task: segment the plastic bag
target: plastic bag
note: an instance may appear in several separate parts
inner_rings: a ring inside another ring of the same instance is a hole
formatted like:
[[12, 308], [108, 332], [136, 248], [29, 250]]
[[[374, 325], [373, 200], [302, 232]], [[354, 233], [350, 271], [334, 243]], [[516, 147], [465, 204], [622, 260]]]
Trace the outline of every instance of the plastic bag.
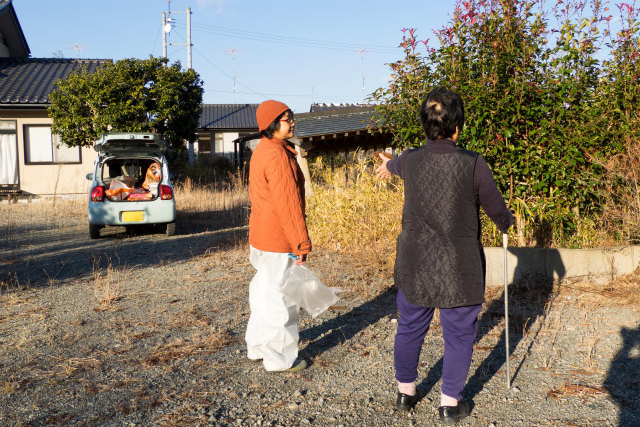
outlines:
[[316, 275], [305, 266], [292, 263], [292, 265], [285, 274], [285, 278], [280, 291], [312, 316], [315, 317], [322, 313], [337, 302], [339, 298], [336, 294], [339, 289], [326, 287]]
[[109, 189], [105, 191], [106, 195], [112, 200], [123, 200], [127, 198], [132, 189], [119, 180], [117, 179], [113, 179], [110, 184]]
[[160, 166], [157, 162], [153, 162], [148, 168], [146, 174], [145, 179], [142, 185], [143, 189], [149, 189], [149, 184], [154, 183], [159, 183], [161, 178], [162, 174]]

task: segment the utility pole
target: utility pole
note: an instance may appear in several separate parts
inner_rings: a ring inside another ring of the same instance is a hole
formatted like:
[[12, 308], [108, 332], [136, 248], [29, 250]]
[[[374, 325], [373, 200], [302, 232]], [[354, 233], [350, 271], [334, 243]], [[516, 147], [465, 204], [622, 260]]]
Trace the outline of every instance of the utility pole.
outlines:
[[[170, 5], [172, 0], [168, 0], [168, 12], [162, 12], [162, 19], [163, 43], [163, 57], [167, 58], [167, 45], [178, 46], [187, 46], [187, 68], [192, 70], [192, 54], [191, 31], [191, 11], [190, 7], [187, 7], [186, 12], [171, 12]], [[172, 20], [171, 15], [172, 13], [177, 14], [186, 14], [187, 24], [187, 44], [171, 43], [167, 36], [169, 35], [172, 28]], [[194, 144], [190, 142], [188, 145], [188, 152], [189, 164], [193, 165], [195, 158]]]
[[191, 10], [189, 6], [186, 10], [187, 20], [187, 63], [188, 69], [192, 69], [192, 54], [191, 31]]
[[166, 16], [166, 12], [162, 12], [162, 35], [163, 41], [162, 56], [163, 58], [167, 58], [167, 35], [170, 31], [171, 29], [171, 25], [167, 23]]
[[[162, 13], [163, 46], [163, 57], [167, 59], [167, 46], [187, 46], [187, 68], [192, 69], [192, 54], [191, 31], [191, 10], [189, 6], [185, 12], [171, 12], [170, 10]], [[172, 21], [171, 14], [186, 14], [187, 24], [187, 43], [179, 44], [181, 43], [171, 43], [168, 37], [172, 28]], [[170, 0], [169, 5], [170, 7]]]

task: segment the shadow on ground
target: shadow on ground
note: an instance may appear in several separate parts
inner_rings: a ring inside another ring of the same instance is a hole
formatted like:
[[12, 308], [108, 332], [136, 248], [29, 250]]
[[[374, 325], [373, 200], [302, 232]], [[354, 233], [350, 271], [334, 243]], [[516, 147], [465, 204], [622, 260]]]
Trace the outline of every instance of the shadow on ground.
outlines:
[[322, 354], [354, 337], [359, 332], [376, 323], [381, 319], [388, 316], [394, 316], [397, 312], [395, 301], [397, 291], [394, 287], [382, 292], [370, 300], [344, 313], [324, 322], [320, 325], [304, 330], [300, 332], [300, 339], [304, 341], [312, 341], [300, 353], [309, 355], [311, 359]]
[[[536, 341], [539, 333], [543, 326], [549, 308], [553, 302], [553, 294], [554, 276], [561, 280], [566, 275], [558, 251], [550, 251], [551, 264], [557, 266], [555, 271], [547, 272], [551, 277], [526, 272], [521, 266], [525, 253], [517, 248], [513, 248], [508, 250], [517, 256], [518, 264], [515, 268], [514, 276], [518, 279], [508, 285], [509, 319], [509, 356], [513, 353], [525, 336], [534, 333], [527, 351], [528, 355]], [[463, 392], [463, 396], [471, 401], [496, 374], [505, 367], [506, 359], [506, 337], [503, 331], [498, 342], [470, 376]], [[504, 306], [505, 298], [504, 290], [500, 296], [490, 302], [480, 317], [478, 323], [478, 331], [476, 342], [480, 341], [495, 328], [504, 326]], [[428, 374], [417, 387], [426, 395], [441, 378], [443, 358], [438, 361], [430, 370]], [[511, 384], [518, 375], [526, 358], [525, 355], [521, 360], [511, 367]], [[505, 388], [507, 382], [505, 371]]]
[[180, 215], [177, 220], [176, 235], [169, 237], [163, 234], [162, 227], [145, 226], [137, 227], [107, 227], [101, 230], [101, 238], [90, 240], [87, 223], [61, 227], [41, 227], [31, 224], [13, 227], [10, 234], [6, 236], [7, 245], [0, 250], [0, 280], [6, 284], [7, 288], [38, 287], [62, 284], [70, 280], [83, 280], [89, 278], [96, 269], [147, 266], [151, 264], [183, 261], [207, 252], [224, 251], [246, 242], [248, 227], [242, 221], [242, 210], [196, 215]]
[[623, 343], [621, 348], [614, 357], [608, 371], [604, 384], [610, 396], [619, 408], [619, 419], [618, 426], [640, 426], [640, 326], [634, 329], [622, 327], [620, 332]]

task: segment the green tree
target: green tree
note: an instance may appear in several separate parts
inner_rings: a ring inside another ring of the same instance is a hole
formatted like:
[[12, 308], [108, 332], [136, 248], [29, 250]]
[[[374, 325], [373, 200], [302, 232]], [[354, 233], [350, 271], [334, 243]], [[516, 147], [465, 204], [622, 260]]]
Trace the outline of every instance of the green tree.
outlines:
[[633, 111], [638, 111], [638, 11], [628, 4], [617, 5], [625, 23], [617, 38], [609, 35], [609, 24], [612, 18], [608, 1], [556, 0], [550, 9], [543, 0], [457, 0], [450, 23], [435, 32], [439, 45], [434, 49], [427, 40], [418, 40], [414, 29], [403, 29], [404, 58], [391, 65], [392, 79], [388, 87], [377, 89], [371, 97], [378, 105], [375, 131], [392, 132], [395, 146], [408, 147], [424, 144], [424, 137], [417, 118], [418, 109], [425, 94], [435, 86], [444, 86], [459, 92], [466, 104], [466, 123], [461, 139], [462, 146], [481, 153], [492, 167], [497, 183], [513, 207], [520, 207], [532, 222], [550, 221], [560, 233], [574, 231], [578, 216], [602, 211], [602, 168], [592, 157], [605, 158], [621, 153], [623, 140], [630, 138], [637, 140], [640, 123]]
[[145, 60], [133, 58], [106, 62], [94, 73], [82, 72], [72, 73], [67, 79], [56, 81], [57, 88], [50, 96], [49, 114], [53, 120], [52, 131], [61, 136], [62, 141], [69, 146], [89, 146], [105, 132], [154, 132], [163, 134], [171, 148], [170, 157], [185, 159], [185, 142], [194, 142], [201, 109], [202, 95], [202, 80], [193, 69], [182, 71], [179, 61], [169, 65], [167, 59], [151, 57]]

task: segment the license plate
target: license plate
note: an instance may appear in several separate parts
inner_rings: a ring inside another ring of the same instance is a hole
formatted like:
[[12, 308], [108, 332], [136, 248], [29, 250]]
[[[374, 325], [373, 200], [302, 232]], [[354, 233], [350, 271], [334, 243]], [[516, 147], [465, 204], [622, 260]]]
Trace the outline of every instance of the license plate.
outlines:
[[143, 211], [131, 211], [127, 212], [122, 212], [122, 221], [125, 222], [139, 222], [143, 221], [144, 218]]

